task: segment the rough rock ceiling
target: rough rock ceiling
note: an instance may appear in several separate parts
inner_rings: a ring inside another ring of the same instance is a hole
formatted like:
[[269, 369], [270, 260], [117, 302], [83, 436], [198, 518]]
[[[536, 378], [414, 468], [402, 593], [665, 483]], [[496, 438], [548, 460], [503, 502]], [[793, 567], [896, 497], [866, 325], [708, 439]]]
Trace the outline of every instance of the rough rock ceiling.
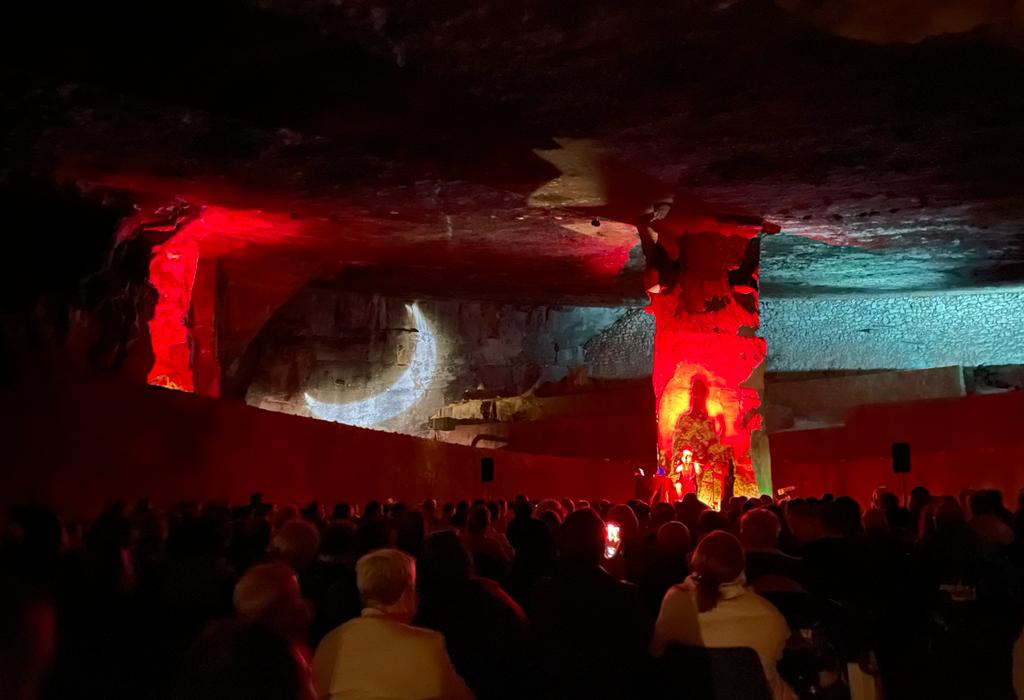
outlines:
[[604, 1], [528, 2], [373, 0], [229, 0], [138, 3], [122, 0], [98, 4], [21, 3], [4, 34], [1, 107], [4, 176], [29, 172], [125, 192], [142, 207], [160, 206], [175, 198], [295, 223], [287, 235], [242, 242], [223, 255], [229, 274], [251, 285], [341, 274], [354, 288], [604, 301], [640, 297], [632, 223], [644, 207], [675, 191], [764, 214], [785, 230], [764, 247], [764, 292], [771, 296], [853, 291], [915, 291], [1011, 284], [1024, 280], [1024, 56], [1021, 51], [1022, 3], [958, 1], [696, 0], [643, 4]]

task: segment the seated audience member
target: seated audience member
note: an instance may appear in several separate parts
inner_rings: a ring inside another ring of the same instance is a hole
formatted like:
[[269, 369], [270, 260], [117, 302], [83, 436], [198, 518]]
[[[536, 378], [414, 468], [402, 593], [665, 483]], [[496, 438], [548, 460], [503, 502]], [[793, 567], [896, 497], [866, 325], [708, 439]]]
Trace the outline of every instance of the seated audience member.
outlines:
[[790, 632], [783, 617], [768, 601], [744, 587], [745, 554], [739, 540], [727, 532], [720, 531], [709, 534], [698, 545], [691, 562], [693, 573], [685, 582], [670, 589], [666, 595], [657, 619], [651, 644], [652, 655], [661, 656], [670, 644], [680, 644], [713, 648], [747, 647], [757, 652], [773, 695], [778, 700], [796, 697], [779, 675], [776, 666], [781, 657]]
[[593, 510], [578, 510], [570, 514], [559, 533], [560, 554], [551, 577], [537, 584], [535, 608], [532, 618], [554, 696], [573, 698], [620, 698], [632, 696], [648, 635], [648, 626], [638, 589], [612, 576], [602, 568], [605, 544], [605, 525]]
[[233, 602], [237, 616], [243, 620], [260, 623], [282, 634], [304, 652], [312, 615], [308, 604], [303, 597], [298, 580], [293, 570], [280, 561], [253, 566], [240, 578], [234, 589]]
[[915, 598], [925, 609], [927, 623], [923, 631], [929, 649], [918, 673], [920, 691], [930, 697], [970, 698], [993, 698], [1012, 697], [1012, 648], [1022, 628], [1020, 583], [1008, 561], [997, 548], [986, 542], [965, 522], [962, 509], [953, 497], [941, 498], [934, 510], [934, 533], [920, 541], [913, 552], [917, 587]]
[[303, 593], [313, 606], [314, 618], [311, 630], [311, 641], [316, 644], [327, 632], [359, 615], [362, 608], [356, 585], [355, 572], [355, 526], [347, 520], [339, 520], [327, 526], [320, 538], [320, 545], [317, 557], [300, 578]]
[[427, 531], [427, 525], [422, 513], [414, 510], [404, 510], [394, 516], [395, 547], [415, 558], [419, 556], [423, 541]]
[[1003, 547], [1009, 547], [1013, 542], [1015, 537], [1012, 527], [1012, 517], [1003, 506], [1001, 493], [996, 490], [981, 490], [971, 494], [969, 502], [972, 516], [970, 522], [970, 526], [982, 539], [991, 544]]
[[862, 524], [859, 504], [847, 497], [840, 497], [822, 505], [820, 517], [822, 537], [803, 546], [803, 555], [808, 584], [812, 592], [825, 596], [847, 606], [858, 607], [863, 604], [867, 589], [866, 580], [869, 575], [861, 534]]
[[0, 698], [9, 698], [13, 700], [30, 700], [40, 697], [45, 677], [53, 662], [56, 650], [57, 614], [52, 602], [24, 585], [0, 577]]
[[297, 658], [287, 638], [276, 631], [261, 624], [249, 622], [222, 622], [215, 625], [202, 636], [185, 659], [182, 675], [172, 696], [173, 700], [315, 700], [308, 668], [302, 660]]
[[677, 521], [670, 521], [663, 524], [656, 532], [653, 550], [639, 584], [649, 618], [653, 620], [656, 617], [665, 594], [672, 586], [685, 580], [689, 573], [687, 558], [691, 548], [691, 537], [685, 525]]
[[550, 573], [555, 556], [555, 547], [554, 538], [546, 525], [532, 516], [532, 505], [524, 498], [517, 498], [515, 504], [515, 514], [506, 528], [506, 535], [515, 552], [510, 573], [506, 579], [506, 588], [510, 595], [529, 612], [533, 601], [534, 586], [541, 577]]
[[365, 607], [361, 617], [350, 621], [328, 634], [318, 646], [313, 660], [314, 680], [318, 698], [337, 700], [355, 700], [385, 698], [390, 700], [449, 699], [473, 698], [472, 693], [454, 669], [445, 648], [444, 638], [438, 633], [410, 625], [416, 610], [416, 570], [414, 561], [405, 553], [392, 549], [382, 549], [363, 556], [356, 564], [357, 585]]
[[284, 523], [273, 536], [270, 546], [271, 554], [285, 561], [298, 574], [302, 574], [315, 558], [318, 550], [319, 536], [317, 529], [311, 522], [301, 519], [295, 519]]
[[740, 522], [740, 537], [746, 552], [746, 578], [756, 590], [802, 590], [803, 571], [801, 559], [786, 554], [779, 549], [779, 537], [782, 526], [775, 514], [765, 509], [754, 509], [744, 514]]
[[671, 503], [659, 502], [652, 507], [651, 518], [649, 524], [649, 531], [653, 533], [657, 533], [658, 529], [666, 523], [677, 519], [675, 508]]
[[609, 511], [605, 522], [615, 524], [619, 526], [620, 543], [617, 554], [604, 562], [604, 568], [614, 576], [635, 583], [639, 581], [645, 562], [644, 532], [634, 509], [628, 505], [621, 504], [613, 506]]
[[457, 671], [478, 698], [517, 698], [534, 696], [536, 689], [531, 686], [536, 670], [530, 662], [527, 619], [522, 610], [493, 580], [474, 577], [472, 557], [453, 530], [445, 530], [433, 534], [426, 541], [417, 564], [417, 578], [420, 600], [415, 625], [439, 631], [444, 637], [448, 652]]
[[699, 541], [709, 534], [716, 531], [723, 531], [730, 532], [733, 528], [733, 524], [727, 515], [718, 511], [704, 510], [698, 518], [697, 536]]
[[815, 541], [821, 537], [821, 527], [818, 512], [818, 505], [808, 499], [798, 498], [786, 502], [784, 511], [786, 524], [790, 535], [788, 544], [784, 549], [788, 554], [800, 556], [807, 543]]
[[512, 553], [507, 551], [499, 539], [493, 536], [490, 530], [490, 512], [486, 506], [480, 505], [474, 507], [468, 515], [465, 528], [462, 534], [462, 540], [472, 556], [475, 563], [477, 573], [481, 576], [496, 580], [503, 580], [508, 572], [511, 563]]

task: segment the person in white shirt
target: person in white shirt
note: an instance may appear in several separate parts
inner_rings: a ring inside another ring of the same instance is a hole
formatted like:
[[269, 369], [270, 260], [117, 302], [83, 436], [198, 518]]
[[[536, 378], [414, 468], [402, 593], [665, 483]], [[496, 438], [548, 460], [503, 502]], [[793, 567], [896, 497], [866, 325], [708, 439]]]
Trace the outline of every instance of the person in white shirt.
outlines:
[[415, 563], [409, 556], [395, 549], [381, 549], [366, 555], [356, 563], [357, 588], [364, 605], [362, 616], [346, 623], [326, 635], [317, 648], [313, 661], [314, 683], [318, 698], [330, 700], [472, 700], [473, 695], [453, 667], [440, 634], [409, 625], [417, 608]]
[[671, 644], [721, 648], [745, 647], [753, 649], [758, 655], [774, 698], [778, 700], [790, 700], [796, 697], [779, 675], [776, 666], [790, 634], [785, 619], [770, 602], [745, 587], [744, 567], [745, 555], [739, 540], [728, 532], [716, 531], [704, 538], [698, 546], [691, 561], [692, 575], [683, 582], [670, 588], [664, 597], [651, 642], [651, 654], [660, 657]]

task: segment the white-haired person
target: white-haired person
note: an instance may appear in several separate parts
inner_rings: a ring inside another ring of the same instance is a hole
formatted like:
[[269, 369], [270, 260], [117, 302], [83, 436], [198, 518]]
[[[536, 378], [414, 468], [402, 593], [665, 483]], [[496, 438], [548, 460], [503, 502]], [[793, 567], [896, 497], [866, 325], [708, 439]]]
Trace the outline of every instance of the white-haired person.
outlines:
[[357, 587], [364, 606], [361, 616], [342, 625], [326, 635], [317, 648], [313, 660], [314, 683], [318, 697], [333, 700], [371, 700], [385, 698], [392, 700], [453, 700], [470, 699], [474, 696], [454, 668], [447, 653], [443, 636], [435, 632], [409, 625], [417, 608], [415, 563], [407, 554], [394, 549], [381, 549], [363, 556], [356, 564]]

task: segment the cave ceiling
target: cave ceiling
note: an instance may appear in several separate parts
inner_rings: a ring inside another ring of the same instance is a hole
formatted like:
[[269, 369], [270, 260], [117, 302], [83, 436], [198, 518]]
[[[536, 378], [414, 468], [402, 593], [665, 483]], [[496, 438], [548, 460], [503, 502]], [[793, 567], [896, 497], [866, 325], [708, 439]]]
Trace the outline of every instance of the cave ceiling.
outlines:
[[604, 302], [641, 299], [634, 221], [652, 203], [681, 194], [757, 214], [783, 227], [763, 248], [763, 292], [770, 296], [931, 291], [1019, 284], [1024, 277], [1024, 3], [972, 1], [734, 0], [669, 2], [314, 0], [131, 2], [18, 4], [5, 23], [0, 97], [4, 179], [27, 174], [73, 183], [98, 196], [117, 195], [148, 211], [178, 199], [227, 212], [258, 212], [280, 236], [233, 231], [242, 245], [224, 248], [224, 266], [237, 283], [272, 284], [274, 276], [339, 279], [354, 289]]

